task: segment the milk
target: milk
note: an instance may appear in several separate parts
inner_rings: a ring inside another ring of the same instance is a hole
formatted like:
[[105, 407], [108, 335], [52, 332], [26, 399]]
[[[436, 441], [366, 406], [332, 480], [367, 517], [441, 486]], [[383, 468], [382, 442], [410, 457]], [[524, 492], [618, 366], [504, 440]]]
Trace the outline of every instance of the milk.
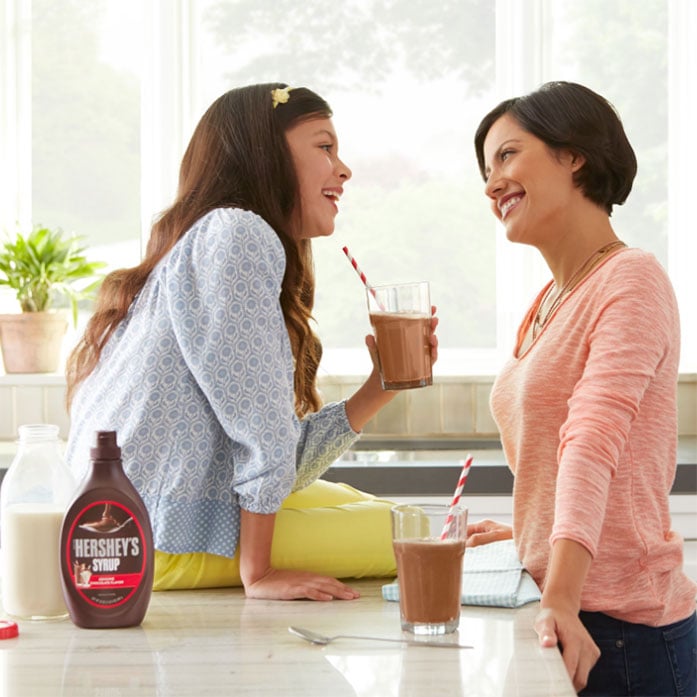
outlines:
[[0, 525], [2, 564], [2, 604], [6, 613], [24, 619], [42, 619], [67, 617], [67, 610], [63, 595], [60, 577], [59, 548], [60, 533], [65, 507], [54, 503], [15, 503], [7, 506], [3, 511]]

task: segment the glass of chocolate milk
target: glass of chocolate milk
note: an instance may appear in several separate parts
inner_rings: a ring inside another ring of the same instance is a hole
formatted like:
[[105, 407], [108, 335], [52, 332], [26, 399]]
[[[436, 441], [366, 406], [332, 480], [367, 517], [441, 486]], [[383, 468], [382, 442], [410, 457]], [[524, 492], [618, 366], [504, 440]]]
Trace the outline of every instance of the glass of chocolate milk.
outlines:
[[460, 504], [452, 508], [444, 504], [403, 504], [392, 507], [393, 547], [397, 563], [401, 625], [402, 629], [417, 635], [440, 635], [456, 631], [459, 625], [461, 601], [462, 567], [467, 534], [467, 508]]
[[372, 286], [368, 286], [366, 291], [370, 321], [373, 328], [377, 346], [379, 367], [383, 390], [398, 390], [432, 385], [432, 371], [430, 337], [431, 333], [431, 307], [428, 281], [410, 283]]

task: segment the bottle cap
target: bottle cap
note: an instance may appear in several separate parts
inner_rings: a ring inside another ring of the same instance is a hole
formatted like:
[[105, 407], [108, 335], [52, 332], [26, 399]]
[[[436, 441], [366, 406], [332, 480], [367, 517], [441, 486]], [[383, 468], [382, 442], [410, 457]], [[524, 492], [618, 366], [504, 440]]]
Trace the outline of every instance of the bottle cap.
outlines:
[[117, 435], [115, 431], [97, 431], [95, 436], [96, 442], [95, 447], [91, 448], [90, 452], [92, 460], [121, 460], [121, 450], [117, 443]]
[[18, 627], [16, 623], [8, 620], [0, 620], [0, 640], [8, 639], [17, 637], [19, 633]]

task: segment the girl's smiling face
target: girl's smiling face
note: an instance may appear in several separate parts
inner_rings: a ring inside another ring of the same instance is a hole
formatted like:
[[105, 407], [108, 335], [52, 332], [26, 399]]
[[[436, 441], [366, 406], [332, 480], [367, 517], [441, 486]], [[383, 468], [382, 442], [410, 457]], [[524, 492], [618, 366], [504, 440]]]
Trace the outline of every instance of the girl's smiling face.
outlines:
[[513, 116], [505, 114], [493, 124], [486, 136], [483, 147], [486, 179], [485, 193], [491, 200], [491, 206], [495, 216], [504, 224], [508, 240], [536, 245], [548, 238], [548, 233], [556, 233], [573, 207], [573, 203], [583, 192], [574, 184], [573, 175], [584, 163], [583, 157], [567, 151], [554, 151], [541, 140], [521, 127]]
[[334, 230], [335, 217], [338, 212], [338, 202], [343, 192], [343, 185], [351, 176], [351, 170], [338, 158], [338, 139], [331, 119], [320, 117], [302, 121], [286, 131], [286, 137], [292, 156], [298, 180], [300, 200], [292, 221], [291, 232], [298, 239], [303, 239], [331, 235]]

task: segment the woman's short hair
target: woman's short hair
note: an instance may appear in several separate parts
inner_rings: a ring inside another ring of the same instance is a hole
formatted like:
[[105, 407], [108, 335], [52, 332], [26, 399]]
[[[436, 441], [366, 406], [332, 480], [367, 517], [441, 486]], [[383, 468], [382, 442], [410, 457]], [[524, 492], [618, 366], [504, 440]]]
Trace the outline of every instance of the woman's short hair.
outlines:
[[637, 170], [636, 157], [617, 112], [609, 101], [585, 86], [570, 82], [549, 82], [527, 95], [503, 101], [483, 118], [476, 132], [474, 142], [480, 172], [485, 178], [484, 142], [489, 130], [497, 120], [506, 114], [510, 114], [522, 128], [538, 138], [554, 151], [567, 150], [585, 157], [585, 163], [574, 175], [574, 181], [587, 198], [604, 208], [610, 216], [614, 204], [622, 205], [630, 193]]

